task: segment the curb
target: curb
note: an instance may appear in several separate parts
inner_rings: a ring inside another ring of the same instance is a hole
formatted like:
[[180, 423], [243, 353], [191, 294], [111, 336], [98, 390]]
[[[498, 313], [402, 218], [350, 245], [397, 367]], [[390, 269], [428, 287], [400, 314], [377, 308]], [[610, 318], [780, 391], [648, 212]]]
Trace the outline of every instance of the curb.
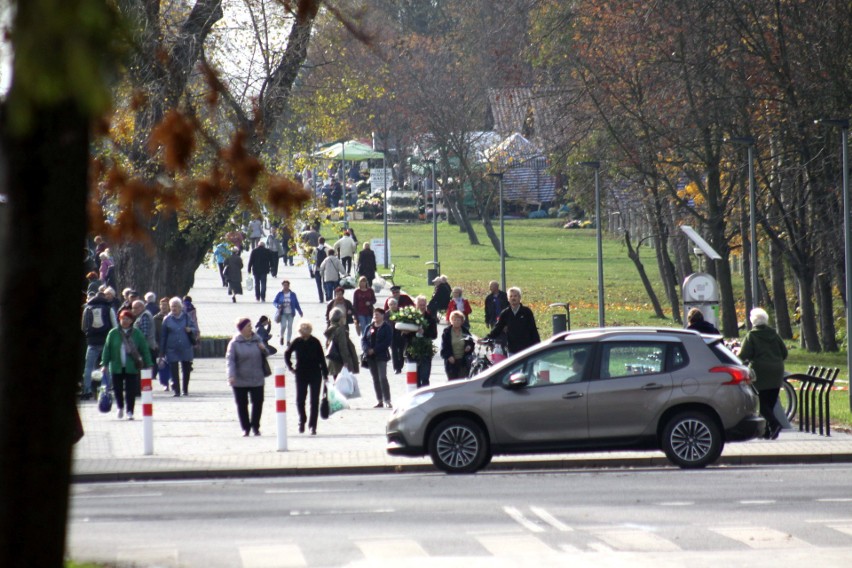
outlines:
[[[432, 464], [384, 465], [358, 465], [334, 467], [301, 467], [244, 469], [151, 471], [75, 474], [71, 476], [72, 483], [105, 483], [142, 481], [229, 479], [240, 479], [332, 475], [352, 475], [430, 473], [441, 474]], [[665, 457], [652, 457], [565, 459], [493, 462], [479, 473], [531, 470], [551, 471], [556, 470], [587, 469], [664, 468], [678, 470]], [[852, 463], [852, 453], [836, 454], [799, 454], [722, 456], [712, 467], [767, 465], [819, 464]]]

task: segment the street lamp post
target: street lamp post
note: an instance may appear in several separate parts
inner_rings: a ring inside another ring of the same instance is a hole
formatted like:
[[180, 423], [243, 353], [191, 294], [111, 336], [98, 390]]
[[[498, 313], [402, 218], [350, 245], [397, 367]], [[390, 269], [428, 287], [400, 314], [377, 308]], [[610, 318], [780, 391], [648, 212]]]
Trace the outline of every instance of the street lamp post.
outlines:
[[[725, 142], [740, 146], [746, 146], [748, 151], [749, 195], [749, 218], [750, 258], [750, 263], [752, 298], [751, 305], [746, 305], [746, 310], [747, 314], [759, 303], [758, 262], [756, 228], [756, 204], [754, 168], [754, 153], [755, 139], [752, 137], [733, 137], [725, 139]], [[751, 327], [750, 320], [747, 315], [747, 327]]]
[[602, 248], [601, 198], [599, 175], [600, 167], [600, 162], [596, 161], [588, 161], [586, 162], [581, 162], [580, 165], [594, 169], [595, 183], [595, 215], [597, 254], [598, 305], [598, 319], [599, 327], [605, 327], [604, 286], [603, 271]]
[[433, 207], [432, 214], [433, 252], [433, 260], [432, 264], [434, 269], [437, 270], [438, 266], [438, 248], [437, 225], [437, 188], [435, 178], [435, 172], [434, 167], [435, 163], [435, 159], [425, 159], [424, 162], [429, 164], [430, 168], [432, 193], [432, 203]]
[[341, 141], [341, 169], [340, 167], [341, 175], [341, 181], [343, 192], [343, 216], [344, 228], [348, 228], [347, 204], [348, 200], [348, 193], [346, 185], [345, 153], [345, 141]]
[[506, 289], [505, 249], [505, 229], [503, 205], [503, 181], [504, 173], [501, 172], [487, 174], [498, 179], [499, 191], [499, 213], [500, 235], [500, 252], [501, 274], [501, 289], [505, 291]]
[[[850, 220], [850, 209], [849, 178], [848, 147], [848, 133], [851, 122], [847, 119], [819, 119], [816, 123], [837, 127], [841, 129], [842, 176], [845, 249], [845, 283], [846, 317], [847, 355], [847, 377], [852, 377], [852, 347], [848, 343], [852, 337], [852, 311], [850, 307], [852, 303], [852, 220]], [[852, 411], [852, 389], [850, 389], [849, 406]]]
[[387, 185], [386, 150], [383, 150], [383, 166], [382, 170], [383, 186], [383, 236], [384, 244], [383, 261], [385, 270], [389, 268], [388, 231]]

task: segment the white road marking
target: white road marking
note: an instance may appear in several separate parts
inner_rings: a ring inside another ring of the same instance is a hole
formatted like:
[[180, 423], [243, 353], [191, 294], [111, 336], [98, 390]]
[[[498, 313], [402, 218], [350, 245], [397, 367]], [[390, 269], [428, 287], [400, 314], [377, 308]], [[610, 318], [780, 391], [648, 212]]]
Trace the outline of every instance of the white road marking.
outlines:
[[658, 504], [659, 506], [676, 507], [691, 506], [696, 503], [692, 501], [671, 501], [669, 502], [662, 502]]
[[530, 510], [545, 522], [558, 530], [562, 532], [573, 532], [572, 528], [566, 525], [554, 517], [547, 511], [543, 508], [530, 506]]
[[760, 505], [773, 504], [777, 502], [776, 500], [740, 500], [739, 503], [743, 505]]
[[338, 493], [345, 492], [350, 493], [354, 491], [345, 489], [332, 489], [328, 490], [324, 489], [269, 489], [264, 491], [265, 494], [299, 494], [322, 493]]
[[754, 527], [750, 526], [742, 527], [732, 527], [711, 527], [709, 530], [742, 543], [754, 549], [787, 548], [796, 548], [811, 547], [810, 544], [787, 533], [764, 527]]
[[674, 543], [652, 532], [646, 530], [632, 529], [622, 529], [608, 528], [591, 531], [598, 538], [604, 541], [615, 549], [621, 551], [664, 552], [679, 551], [682, 549]]
[[826, 524], [833, 523], [852, 523], [852, 519], [848, 518], [847, 519], [841, 518], [834, 519], [816, 519], [806, 520], [803, 522], [810, 523]]
[[296, 568], [303, 567], [308, 565], [299, 547], [294, 544], [284, 544], [280, 545], [264, 545], [240, 546], [239, 551], [243, 568]]
[[498, 535], [484, 536], [476, 537], [480, 544], [494, 556], [500, 558], [523, 558], [528, 560], [538, 556], [549, 556], [559, 553], [547, 545], [536, 537], [527, 534], [523, 534], [509, 538]]
[[588, 547], [592, 550], [596, 552], [602, 552], [604, 553], [613, 552], [612, 548], [603, 543], [596, 542], [588, 543]]
[[426, 552], [417, 541], [408, 539], [395, 539], [393, 540], [364, 540], [356, 541], [355, 543], [364, 555], [366, 560], [385, 560], [393, 558], [402, 559], [407, 558], [426, 557], [428, 556]]
[[125, 499], [142, 498], [159, 497], [163, 496], [163, 493], [157, 492], [153, 492], [149, 493], [137, 493], [115, 494], [85, 494], [75, 495], [73, 499]]
[[118, 550], [116, 556], [116, 564], [121, 565], [148, 566], [178, 565], [179, 556], [177, 548], [172, 546], [140, 546], [138, 547], [123, 547]]
[[852, 536], [852, 524], [833, 524], [830, 523], [826, 525], [832, 529], [845, 534]]
[[818, 502], [828, 503], [835, 502], [841, 503], [848, 502], [852, 502], [852, 498], [823, 498], [815, 500]]
[[507, 506], [503, 508], [504, 512], [510, 516], [514, 520], [529, 531], [538, 533], [543, 532], [545, 529], [529, 520], [516, 508]]

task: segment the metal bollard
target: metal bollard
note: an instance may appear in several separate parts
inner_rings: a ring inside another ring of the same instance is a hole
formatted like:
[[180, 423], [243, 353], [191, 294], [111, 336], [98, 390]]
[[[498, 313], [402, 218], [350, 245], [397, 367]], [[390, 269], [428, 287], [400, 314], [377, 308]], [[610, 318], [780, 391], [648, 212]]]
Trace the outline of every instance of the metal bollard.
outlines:
[[410, 392], [415, 390], [418, 388], [417, 383], [417, 363], [409, 361], [406, 364], [406, 376], [407, 390]]
[[286, 388], [285, 367], [276, 367], [274, 370], [276, 402], [277, 436], [277, 451], [287, 451], [288, 447], [287, 440], [286, 417]]
[[153, 455], [153, 403], [152, 380], [152, 369], [148, 368], [141, 371], [141, 398], [143, 414], [143, 455]]

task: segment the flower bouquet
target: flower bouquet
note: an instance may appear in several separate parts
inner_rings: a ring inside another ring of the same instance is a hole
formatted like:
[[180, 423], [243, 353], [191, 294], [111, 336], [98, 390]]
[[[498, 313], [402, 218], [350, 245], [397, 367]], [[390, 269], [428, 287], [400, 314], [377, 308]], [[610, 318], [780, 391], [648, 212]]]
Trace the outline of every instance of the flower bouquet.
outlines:
[[427, 323], [424, 315], [416, 308], [412, 306], [407, 306], [390, 315], [390, 320], [395, 323], [395, 329], [402, 331], [418, 331], [421, 327], [425, 327]]

